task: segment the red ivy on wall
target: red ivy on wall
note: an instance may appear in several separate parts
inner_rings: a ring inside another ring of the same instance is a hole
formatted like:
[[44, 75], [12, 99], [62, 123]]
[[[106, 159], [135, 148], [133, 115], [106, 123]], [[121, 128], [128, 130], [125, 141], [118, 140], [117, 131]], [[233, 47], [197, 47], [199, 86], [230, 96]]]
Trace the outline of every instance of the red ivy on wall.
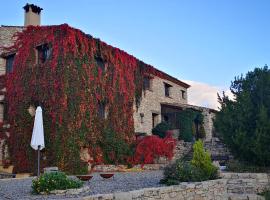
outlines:
[[[57, 165], [61, 169], [73, 173], [87, 165], [80, 160], [80, 149], [88, 147], [94, 163], [100, 161], [98, 142], [101, 138], [104, 128], [110, 126], [118, 133], [120, 137], [130, 144], [134, 142], [134, 136], [133, 107], [134, 103], [139, 104], [143, 88], [143, 76], [150, 73], [177, 83], [177, 80], [140, 61], [124, 52], [65, 24], [57, 26], [28, 27], [22, 32], [16, 35], [17, 39], [15, 45], [9, 49], [16, 49], [16, 55], [13, 66], [13, 72], [0, 79], [0, 87], [6, 87], [6, 101], [8, 105], [8, 120], [11, 126], [10, 131], [10, 136], [8, 140], [12, 162], [17, 172], [29, 171], [33, 166], [35, 155], [29, 144], [31, 139], [33, 120], [28, 111], [29, 106], [36, 106], [40, 105], [43, 107], [45, 136], [46, 147], [43, 153], [43, 165]], [[52, 49], [52, 55], [46, 62], [36, 64], [37, 56], [36, 47], [42, 44], [48, 44]], [[99, 119], [97, 106], [104, 102], [108, 114], [106, 119]], [[106, 68], [104, 72], [96, 60], [97, 57], [105, 63]]]

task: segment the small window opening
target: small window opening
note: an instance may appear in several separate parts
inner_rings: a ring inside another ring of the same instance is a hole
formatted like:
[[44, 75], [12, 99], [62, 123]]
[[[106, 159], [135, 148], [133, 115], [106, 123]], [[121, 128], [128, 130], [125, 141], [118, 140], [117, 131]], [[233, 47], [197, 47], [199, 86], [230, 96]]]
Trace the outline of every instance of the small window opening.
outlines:
[[183, 90], [181, 90], [181, 93], [182, 99], [186, 99], [186, 92]]
[[152, 90], [152, 78], [148, 76], [145, 76], [143, 80], [143, 84], [144, 90]]
[[105, 119], [105, 110], [106, 104], [103, 102], [99, 102], [98, 105], [98, 117], [101, 119]]
[[158, 116], [160, 116], [156, 113], [152, 113], [152, 128], [154, 128], [158, 123]]
[[141, 123], [144, 123], [144, 113], [140, 113], [140, 117]]
[[165, 96], [168, 97], [172, 96], [171, 95], [170, 93], [172, 92], [170, 91], [172, 86], [170, 84], [164, 83]]
[[6, 73], [11, 73], [13, 71], [13, 67], [15, 56], [15, 54], [11, 54], [13, 55], [10, 55], [5, 58], [6, 60]]
[[103, 70], [101, 71], [104, 72], [105, 70], [105, 63], [103, 59], [99, 57], [97, 57], [95, 58], [96, 62], [96, 63], [99, 69]]
[[35, 49], [37, 49], [38, 59], [38, 64], [43, 63], [50, 59], [52, 54], [52, 49], [48, 44], [44, 44], [39, 46]]

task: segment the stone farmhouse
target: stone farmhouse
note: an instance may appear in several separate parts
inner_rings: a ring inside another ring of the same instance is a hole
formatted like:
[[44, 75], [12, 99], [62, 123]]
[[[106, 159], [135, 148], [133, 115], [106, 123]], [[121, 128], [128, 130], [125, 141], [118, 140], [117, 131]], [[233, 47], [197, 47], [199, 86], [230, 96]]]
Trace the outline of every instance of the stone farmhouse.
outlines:
[[[155, 73], [143, 77], [144, 90], [140, 104], [136, 110], [135, 102], [133, 107], [134, 109], [133, 115], [135, 132], [151, 134], [151, 130], [159, 123], [163, 121], [169, 122], [174, 128], [177, 131], [181, 125], [175, 123], [175, 113], [178, 113], [187, 108], [190, 108], [202, 112], [204, 116], [204, 126], [206, 133], [206, 140], [210, 141], [213, 134], [213, 124], [212, 120], [216, 111], [208, 108], [191, 105], [188, 104], [188, 89], [190, 85], [170, 75], [155, 68], [154, 68]], [[14, 59], [16, 52], [9, 52], [5, 50], [5, 47], [10, 47], [16, 39], [14, 36], [17, 32], [21, 32], [28, 26], [41, 26], [41, 14], [42, 8], [39, 7], [32, 4], [28, 4], [24, 7], [25, 15], [25, 19], [24, 26], [10, 26], [2, 25], [0, 28], [0, 75], [11, 73]], [[2, 90], [0, 97], [0, 121], [5, 120], [7, 113], [7, 109], [4, 102], [5, 96], [5, 89]], [[99, 108], [102, 115], [106, 116], [106, 108], [104, 107]], [[39, 51], [44, 54], [49, 54], [49, 49], [44, 48]]]

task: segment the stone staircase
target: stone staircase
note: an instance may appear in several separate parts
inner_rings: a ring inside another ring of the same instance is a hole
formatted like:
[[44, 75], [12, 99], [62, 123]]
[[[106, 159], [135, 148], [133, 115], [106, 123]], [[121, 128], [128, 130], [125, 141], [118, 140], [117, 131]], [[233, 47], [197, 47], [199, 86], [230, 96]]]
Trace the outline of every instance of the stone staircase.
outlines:
[[265, 198], [256, 194], [263, 192], [265, 188], [269, 187], [269, 178], [267, 174], [261, 173], [223, 173], [221, 178], [227, 179], [227, 187], [228, 199], [231, 200], [251, 200], [249, 199], [256, 200], [260, 200]]
[[229, 160], [233, 159], [233, 157], [229, 150], [226, 146], [219, 138], [214, 137], [209, 141], [205, 141], [204, 144], [205, 149], [209, 151], [211, 155], [212, 160], [214, 161], [218, 161], [220, 164], [221, 165], [225, 165], [225, 163]]

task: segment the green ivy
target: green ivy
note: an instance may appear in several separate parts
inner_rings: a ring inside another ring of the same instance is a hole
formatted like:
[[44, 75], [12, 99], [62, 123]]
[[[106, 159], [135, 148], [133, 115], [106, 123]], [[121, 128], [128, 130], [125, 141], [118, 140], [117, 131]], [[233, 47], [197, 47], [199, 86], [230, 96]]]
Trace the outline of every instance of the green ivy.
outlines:
[[103, 153], [103, 157], [105, 164], [127, 164], [128, 161], [127, 160], [129, 156], [133, 155], [133, 149], [121, 138], [110, 128], [106, 128], [103, 133], [102, 139], [100, 142], [100, 146], [102, 149]]
[[[204, 138], [205, 136], [205, 131], [203, 127], [203, 120], [204, 118], [202, 113], [198, 111], [196, 111], [192, 109], [188, 109], [184, 110], [182, 112], [177, 114], [177, 119], [180, 123], [180, 132], [179, 139], [182, 139], [187, 142], [191, 142], [193, 139], [193, 137], [197, 138]], [[198, 125], [199, 129], [197, 132], [196, 128], [196, 124]]]

